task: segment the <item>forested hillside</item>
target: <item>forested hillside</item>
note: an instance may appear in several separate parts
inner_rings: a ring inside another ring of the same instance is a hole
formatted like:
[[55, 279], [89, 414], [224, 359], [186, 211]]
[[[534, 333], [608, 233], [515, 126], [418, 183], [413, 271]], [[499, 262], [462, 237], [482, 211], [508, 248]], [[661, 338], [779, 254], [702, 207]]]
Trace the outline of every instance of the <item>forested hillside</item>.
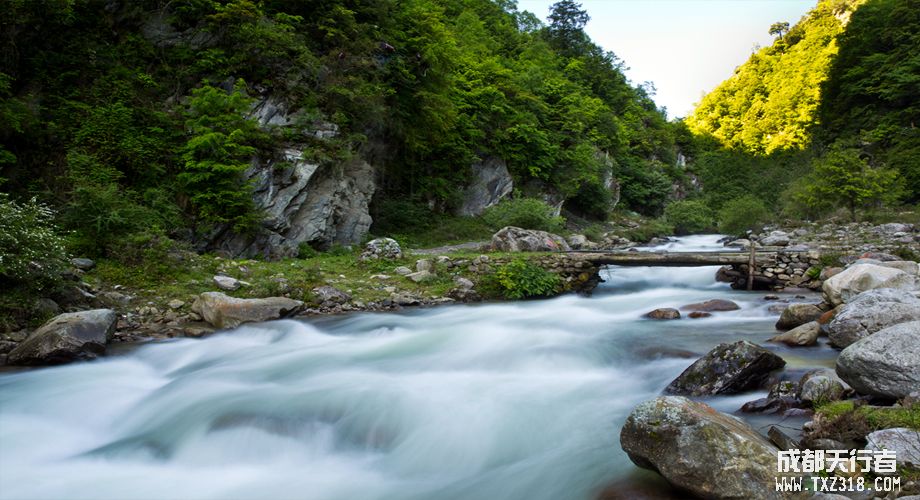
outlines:
[[[920, 97], [920, 4], [914, 0], [821, 0], [807, 16], [791, 27], [781, 22], [773, 25], [774, 43], [754, 53], [732, 76], [703, 98], [693, 114], [685, 120], [689, 128], [704, 141], [710, 141], [694, 164], [703, 181], [706, 202], [712, 209], [755, 207], [762, 219], [768, 206], [788, 217], [819, 217], [843, 208], [852, 216], [920, 201], [920, 136], [916, 128]], [[744, 203], [729, 203], [744, 197]]]
[[[126, 236], [154, 233], [189, 241], [222, 241], [235, 251], [252, 253], [259, 234], [274, 231], [293, 241], [325, 246], [360, 241], [372, 214], [375, 226], [393, 230], [407, 210], [456, 213], [477, 165], [494, 158], [508, 167], [516, 194], [536, 197], [589, 217], [605, 217], [621, 194], [625, 205], [648, 214], [660, 213], [681, 170], [676, 169], [679, 137], [690, 140], [680, 124], [668, 123], [645, 90], [625, 80], [620, 59], [591, 42], [582, 29], [589, 16], [571, 0], [555, 4], [548, 25], [506, 0], [345, 0], [293, 1], [207, 0], [118, 2], [50, 0], [30, 1], [4, 0], [0, 85], [2, 189], [20, 201], [34, 196], [58, 209], [76, 250], [101, 255]], [[360, 183], [332, 193], [302, 192], [308, 200], [284, 213], [272, 214], [274, 199], [254, 204], [252, 190], [277, 191], [300, 178], [321, 175], [331, 184]], [[293, 236], [290, 228], [279, 229], [276, 221], [324, 196], [340, 200], [323, 209], [337, 213], [311, 233]], [[349, 207], [347, 199], [368, 198]]]

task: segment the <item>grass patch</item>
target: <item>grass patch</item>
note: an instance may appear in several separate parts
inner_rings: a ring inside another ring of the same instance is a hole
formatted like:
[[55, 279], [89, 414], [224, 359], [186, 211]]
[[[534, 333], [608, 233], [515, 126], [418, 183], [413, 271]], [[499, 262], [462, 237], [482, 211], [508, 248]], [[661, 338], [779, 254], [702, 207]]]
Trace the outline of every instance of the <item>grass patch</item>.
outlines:
[[842, 441], [852, 440], [859, 441], [864, 441], [866, 435], [877, 430], [898, 427], [906, 427], [920, 430], [920, 404], [915, 404], [909, 407], [881, 407], [862, 404], [852, 401], [837, 401], [821, 405], [816, 408], [817, 421], [821, 422], [816, 431], [816, 437], [836, 439]]

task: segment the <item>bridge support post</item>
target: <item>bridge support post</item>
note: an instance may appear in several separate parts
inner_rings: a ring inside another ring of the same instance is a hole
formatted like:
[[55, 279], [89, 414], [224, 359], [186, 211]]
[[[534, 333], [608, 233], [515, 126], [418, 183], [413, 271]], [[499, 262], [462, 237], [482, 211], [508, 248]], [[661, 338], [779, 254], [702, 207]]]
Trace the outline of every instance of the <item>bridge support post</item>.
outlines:
[[750, 249], [748, 265], [748, 274], [746, 286], [747, 291], [753, 291], [756, 260], [756, 256], [755, 243], [752, 237], [750, 240]]

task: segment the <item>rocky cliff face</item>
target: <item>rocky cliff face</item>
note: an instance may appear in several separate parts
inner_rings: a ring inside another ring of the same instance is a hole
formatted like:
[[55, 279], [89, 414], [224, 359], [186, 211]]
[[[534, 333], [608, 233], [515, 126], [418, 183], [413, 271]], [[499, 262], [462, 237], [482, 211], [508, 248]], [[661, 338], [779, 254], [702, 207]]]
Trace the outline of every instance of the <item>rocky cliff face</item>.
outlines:
[[[319, 248], [326, 248], [335, 244], [348, 245], [360, 243], [367, 233], [372, 222], [368, 207], [376, 188], [374, 167], [361, 159], [354, 159], [335, 164], [319, 164], [304, 159], [305, 146], [294, 144], [267, 159], [254, 159], [252, 167], [245, 173], [252, 183], [255, 204], [265, 215], [260, 228], [255, 234], [237, 234], [227, 229], [219, 232], [209, 240], [208, 248], [237, 257], [253, 257], [278, 258], [296, 255], [301, 244], [306, 243]], [[266, 97], [253, 106], [253, 115], [265, 129], [292, 126], [296, 121], [296, 116], [288, 112], [282, 102]], [[339, 131], [333, 123], [316, 122], [306, 132], [321, 140], [334, 138]]]
[[474, 216], [481, 215], [485, 209], [497, 204], [502, 199], [511, 193], [513, 188], [513, 180], [507, 168], [505, 161], [494, 157], [487, 157], [482, 161], [472, 165], [473, 179], [464, 192], [463, 201], [457, 213], [463, 216]]

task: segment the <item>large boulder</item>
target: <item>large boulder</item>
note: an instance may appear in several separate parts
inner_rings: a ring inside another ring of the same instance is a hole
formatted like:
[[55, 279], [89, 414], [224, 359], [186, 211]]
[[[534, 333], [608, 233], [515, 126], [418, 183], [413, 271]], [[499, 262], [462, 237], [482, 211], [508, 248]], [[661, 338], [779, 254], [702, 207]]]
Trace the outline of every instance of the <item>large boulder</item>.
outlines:
[[891, 428], [879, 430], [871, 433], [867, 436], [867, 444], [866, 449], [870, 450], [879, 451], [885, 450], [894, 451], [896, 458], [898, 469], [909, 468], [920, 468], [920, 433], [917, 429], [905, 428]]
[[283, 297], [275, 297], [251, 299], [242, 299], [230, 297], [220, 292], [206, 292], [199, 295], [191, 307], [192, 311], [202, 316], [205, 321], [218, 328], [234, 328], [244, 323], [266, 321], [286, 317], [296, 313], [303, 307], [304, 302]]
[[494, 157], [487, 157], [484, 161], [472, 164], [472, 181], [464, 191], [462, 202], [457, 214], [463, 216], [474, 216], [481, 215], [486, 208], [496, 205], [499, 201], [511, 193], [513, 186], [513, 180], [504, 161]]
[[721, 499], [769, 499], [790, 498], [789, 493], [776, 492], [777, 462], [777, 449], [754, 429], [740, 419], [717, 411], [705, 404], [682, 397], [665, 396], [639, 404], [629, 415], [620, 433], [620, 445], [637, 466], [658, 472], [671, 484], [700, 498]]
[[6, 361], [10, 364], [29, 365], [52, 364], [59, 364], [81, 359], [93, 359], [105, 353], [107, 342], [113, 338], [117, 322], [117, 314], [108, 308], [60, 314], [49, 321], [36, 330], [16, 348], [10, 352]]
[[785, 362], [782, 358], [765, 349], [750, 342], [742, 340], [737, 342], [720, 344], [690, 366], [666, 387], [665, 392], [673, 394], [690, 395], [694, 396], [720, 394], [733, 394], [760, 387], [772, 371], [784, 366]]
[[797, 304], [791, 304], [785, 308], [775, 326], [779, 330], [788, 330], [815, 321], [825, 312], [815, 304], [799, 303]]
[[859, 393], [892, 398], [902, 398], [920, 389], [920, 320], [888, 327], [850, 345], [841, 352], [836, 362], [836, 373]]
[[791, 346], [811, 346], [816, 344], [821, 331], [820, 326], [817, 321], [812, 321], [788, 331], [775, 336], [769, 339], [772, 342], [779, 342]]
[[827, 324], [826, 328], [831, 344], [837, 347], [844, 348], [859, 340], [887, 327], [906, 322], [920, 320], [920, 300], [906, 292], [890, 289], [878, 289], [862, 293], [850, 302], [842, 306]]
[[563, 237], [543, 231], [524, 229], [512, 226], [507, 226], [493, 235], [491, 243], [492, 250], [507, 252], [540, 252], [571, 251], [570, 247]]
[[824, 281], [822, 288], [826, 301], [832, 305], [836, 305], [848, 302], [861, 293], [870, 290], [882, 288], [892, 288], [902, 290], [913, 290], [917, 287], [915, 277], [899, 269], [871, 264], [858, 264], [852, 266]]

